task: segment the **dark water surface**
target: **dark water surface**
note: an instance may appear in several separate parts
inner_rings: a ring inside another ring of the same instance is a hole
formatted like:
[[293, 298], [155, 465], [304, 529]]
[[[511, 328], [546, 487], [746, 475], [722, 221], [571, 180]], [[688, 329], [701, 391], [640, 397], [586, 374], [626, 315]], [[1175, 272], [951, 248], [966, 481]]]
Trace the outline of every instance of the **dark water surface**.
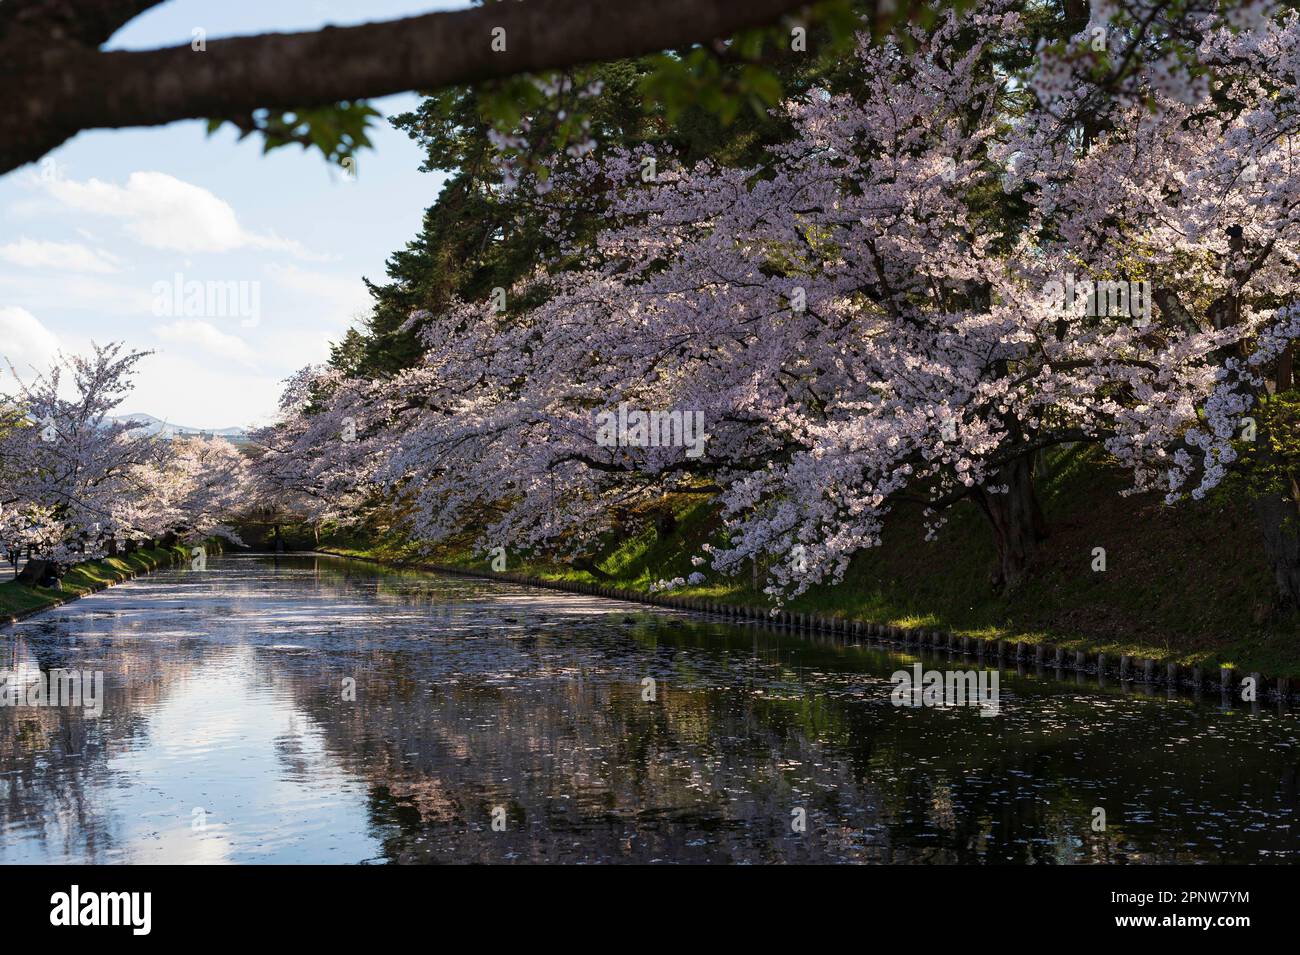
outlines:
[[[0, 631], [0, 669], [30, 673], [57, 668], [103, 671], [105, 700], [99, 719], [70, 708], [0, 707], [0, 862], [440, 862], [444, 861], [1287, 862], [1300, 860], [1300, 725], [1292, 712], [1146, 695], [1133, 688], [1002, 670], [1000, 715], [985, 718], [969, 707], [908, 709], [892, 706], [890, 674], [917, 658], [873, 648], [713, 623], [665, 610], [489, 582], [396, 572], [331, 557], [224, 557], [209, 560], [207, 571], [163, 571]], [[926, 656], [927, 667], [966, 670], [976, 663]], [[656, 700], [643, 701], [644, 679], [655, 680]], [[1106, 812], [1105, 831], [1092, 830], [1097, 807]], [[806, 813], [806, 832], [791, 830], [799, 809]]]

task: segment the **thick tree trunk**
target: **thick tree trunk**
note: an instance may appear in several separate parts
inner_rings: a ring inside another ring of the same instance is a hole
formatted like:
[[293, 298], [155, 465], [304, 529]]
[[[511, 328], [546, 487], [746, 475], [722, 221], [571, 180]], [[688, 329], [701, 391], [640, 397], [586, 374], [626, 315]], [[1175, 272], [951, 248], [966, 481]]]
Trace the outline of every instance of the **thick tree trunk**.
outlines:
[[[1257, 438], [1257, 479], [1262, 477], [1265, 489], [1251, 501], [1260, 526], [1264, 551], [1274, 577], [1276, 606], [1285, 616], [1300, 611], [1300, 472], [1293, 452], [1296, 434], [1300, 432], [1300, 422], [1284, 402], [1278, 406], [1276, 413], [1267, 416], [1268, 423]], [[1285, 398], [1294, 398], [1295, 380], [1295, 347], [1290, 344], [1280, 356], [1272, 373], [1271, 390], [1280, 402]], [[1256, 395], [1257, 403], [1268, 400], [1264, 395]]]
[[274, 525], [274, 548], [276, 553], [283, 553], [285, 549], [283, 540], [281, 534], [281, 527], [278, 523]]
[[31, 587], [38, 585], [45, 579], [49, 571], [50, 562], [42, 559], [29, 558], [27, 562], [17, 578], [18, 582], [26, 586]]
[[1300, 609], [1300, 509], [1295, 498], [1282, 493], [1271, 493], [1256, 497], [1254, 501], [1255, 512], [1260, 522], [1265, 554], [1272, 570], [1276, 587], [1276, 600], [1283, 612], [1293, 612]]
[[[1300, 477], [1285, 457], [1275, 452], [1269, 435], [1261, 435], [1258, 465], [1268, 481], [1269, 489], [1253, 498], [1253, 506], [1260, 525], [1265, 555], [1273, 573], [1275, 584], [1275, 602], [1284, 614], [1300, 610]], [[1290, 384], [1291, 368], [1288, 353], [1285, 371], [1287, 384]], [[1273, 427], [1288, 427], [1289, 422], [1272, 422]]]
[[1047, 536], [1046, 525], [1035, 491], [1032, 456], [1024, 456], [1002, 467], [991, 484], [1008, 486], [1007, 494], [991, 494], [979, 488], [972, 496], [991, 524], [997, 556], [990, 573], [990, 583], [996, 593], [1007, 594], [1019, 587], [1028, 575], [1040, 543]]
[[598, 567], [593, 558], [589, 556], [584, 556], [573, 559], [572, 565], [575, 569], [587, 572], [602, 580], [613, 580], [612, 576]]

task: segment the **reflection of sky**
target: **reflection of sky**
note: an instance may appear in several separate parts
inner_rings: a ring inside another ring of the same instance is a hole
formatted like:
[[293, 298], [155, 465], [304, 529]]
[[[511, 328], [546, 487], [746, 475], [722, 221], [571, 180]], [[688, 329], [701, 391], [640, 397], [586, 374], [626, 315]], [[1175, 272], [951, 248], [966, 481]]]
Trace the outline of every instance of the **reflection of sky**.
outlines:
[[[350, 861], [375, 855], [375, 842], [357, 829], [356, 820], [365, 818], [365, 787], [335, 768], [326, 758], [319, 730], [305, 722], [276, 688], [259, 685], [254, 651], [244, 646], [218, 664], [175, 683], [165, 701], [150, 714], [150, 730], [140, 746], [111, 759], [108, 767], [116, 780], [108, 798], [130, 820], [122, 833], [124, 860], [137, 863], [304, 862]], [[195, 807], [206, 811], [204, 831], [192, 831]], [[293, 763], [281, 753], [288, 740]]]
[[[387, 572], [338, 560], [222, 558], [205, 573], [167, 570], [0, 631], [0, 659], [13, 665], [104, 669], [105, 713], [98, 721], [59, 710], [0, 710], [0, 862], [694, 861], [1286, 861], [1300, 858], [1300, 718], [1145, 697], [1128, 686], [1085, 687], [1010, 668], [1001, 675], [1001, 715], [987, 720], [965, 707], [903, 709], [891, 705], [891, 673], [915, 658], [868, 647], [705, 621], [673, 612], [495, 583]], [[808, 833], [795, 839], [789, 825], [792, 806], [807, 809]], [[492, 832], [487, 820], [497, 805], [508, 810], [509, 831]], [[1091, 831], [1093, 806], [1109, 812], [1106, 833]], [[927, 656], [922, 664], [963, 669], [977, 664]], [[341, 698], [342, 677], [356, 678], [356, 701]], [[657, 680], [657, 701], [641, 697], [646, 676]], [[192, 829], [195, 808], [205, 810], [206, 829]]]
[[[165, 694], [157, 705], [141, 710], [146, 725], [121, 749], [109, 753], [102, 769], [89, 777], [94, 820], [89, 833], [66, 803], [50, 799], [43, 822], [47, 838], [22, 838], [22, 831], [6, 831], [0, 841], [0, 860], [6, 863], [97, 861], [162, 864], [281, 863], [356, 861], [377, 855], [377, 843], [365, 833], [366, 786], [328, 761], [319, 729], [296, 712], [286, 686], [269, 683], [252, 647], [240, 646], [204, 656], [204, 664], [167, 680]], [[195, 808], [202, 810], [203, 828], [194, 827]], [[0, 791], [13, 775], [0, 772]], [[52, 772], [73, 772], [72, 767], [55, 765]], [[83, 856], [86, 843], [99, 847]]]

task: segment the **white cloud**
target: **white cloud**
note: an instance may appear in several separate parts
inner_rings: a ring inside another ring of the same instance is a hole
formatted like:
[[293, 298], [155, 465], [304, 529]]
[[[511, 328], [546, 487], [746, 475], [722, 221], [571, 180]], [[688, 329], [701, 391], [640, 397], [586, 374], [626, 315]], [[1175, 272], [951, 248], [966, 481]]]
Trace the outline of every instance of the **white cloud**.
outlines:
[[[125, 282], [122, 275], [109, 278], [69, 273], [52, 282], [49, 275], [27, 270], [0, 270], [0, 294], [5, 299], [16, 302], [41, 314], [65, 314], [72, 309], [89, 311], [100, 317], [108, 315], [152, 319], [153, 296], [149, 285], [138, 282]], [[114, 323], [117, 329], [111, 333], [115, 338], [128, 333], [120, 323]]]
[[303, 269], [293, 265], [268, 264], [264, 267], [266, 274], [278, 284], [300, 296], [309, 296], [326, 302], [330, 307], [321, 314], [336, 328], [347, 328], [358, 314], [368, 314], [373, 304], [373, 300], [362, 279], [354, 275], [344, 275]]
[[232, 361], [250, 368], [256, 365], [256, 356], [248, 344], [237, 336], [226, 334], [207, 322], [195, 320], [179, 320], [166, 325], [155, 326], [153, 332], [163, 340], [175, 344], [191, 346], [220, 359]]
[[139, 243], [154, 249], [184, 253], [223, 252], [247, 248], [288, 253], [303, 258], [316, 258], [297, 242], [271, 234], [259, 234], [244, 229], [231, 205], [205, 189], [161, 172], [139, 171], [130, 174], [125, 187], [91, 178], [85, 182], [59, 178], [43, 184], [49, 194], [64, 206], [78, 212], [124, 220], [124, 231]]
[[19, 307], [0, 308], [0, 355], [12, 363], [18, 372], [25, 372], [30, 365], [43, 371], [56, 355], [60, 346], [59, 339], [47, 329], [26, 309]]
[[118, 271], [117, 260], [113, 256], [78, 243], [68, 243], [30, 239], [25, 236], [17, 241], [0, 246], [0, 260], [22, 267], [88, 273], [110, 274]]
[[218, 429], [265, 421], [270, 412], [276, 408], [285, 372], [264, 372], [245, 369], [237, 364], [189, 357], [169, 348], [167, 354], [155, 353], [141, 363], [139, 376], [127, 410], [139, 414], [146, 413], [188, 427]]

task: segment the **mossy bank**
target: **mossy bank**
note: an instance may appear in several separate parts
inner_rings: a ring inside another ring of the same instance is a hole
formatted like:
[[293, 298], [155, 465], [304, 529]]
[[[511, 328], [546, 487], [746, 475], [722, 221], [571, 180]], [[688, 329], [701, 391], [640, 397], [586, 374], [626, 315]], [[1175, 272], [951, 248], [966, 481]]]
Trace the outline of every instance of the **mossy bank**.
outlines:
[[[131, 553], [78, 564], [71, 567], [62, 579], [62, 587], [58, 590], [38, 586], [28, 587], [15, 580], [0, 583], [0, 624], [11, 624], [46, 609], [52, 608], [160, 568], [190, 559], [190, 549], [180, 546], [143, 549]], [[209, 553], [220, 552], [221, 543], [209, 541], [204, 545]]]
[[[955, 632], [959, 637], [1053, 644], [1071, 656], [1079, 651], [1209, 668], [1227, 665], [1241, 670], [1300, 677], [1300, 621], [1271, 611], [1272, 585], [1249, 502], [1232, 494], [1169, 508], [1155, 495], [1120, 496], [1125, 477], [1092, 453], [1068, 450], [1046, 459], [1038, 487], [1049, 530], [1027, 581], [1012, 594], [994, 594], [988, 584], [995, 551], [986, 522], [973, 506], [959, 505], [936, 541], [925, 541], [920, 505], [901, 504], [886, 524], [883, 546], [857, 554], [841, 584], [815, 587], [784, 607], [788, 611], [913, 630]], [[704, 584], [673, 590], [675, 595], [748, 608], [773, 606], [749, 576], [721, 579], [691, 562], [705, 543], [720, 540], [722, 525], [711, 502], [696, 498], [666, 502], [674, 517], [667, 524], [648, 519], [624, 534], [612, 536], [582, 569], [548, 559], [506, 552], [507, 572], [578, 585], [601, 585], [648, 595], [653, 583], [706, 571]], [[321, 546], [333, 552], [396, 563], [440, 565], [491, 573], [491, 557], [473, 549], [473, 534], [423, 555], [404, 535], [399, 519], [387, 525], [324, 534]], [[1096, 570], [1098, 547], [1105, 552], [1104, 570]]]

